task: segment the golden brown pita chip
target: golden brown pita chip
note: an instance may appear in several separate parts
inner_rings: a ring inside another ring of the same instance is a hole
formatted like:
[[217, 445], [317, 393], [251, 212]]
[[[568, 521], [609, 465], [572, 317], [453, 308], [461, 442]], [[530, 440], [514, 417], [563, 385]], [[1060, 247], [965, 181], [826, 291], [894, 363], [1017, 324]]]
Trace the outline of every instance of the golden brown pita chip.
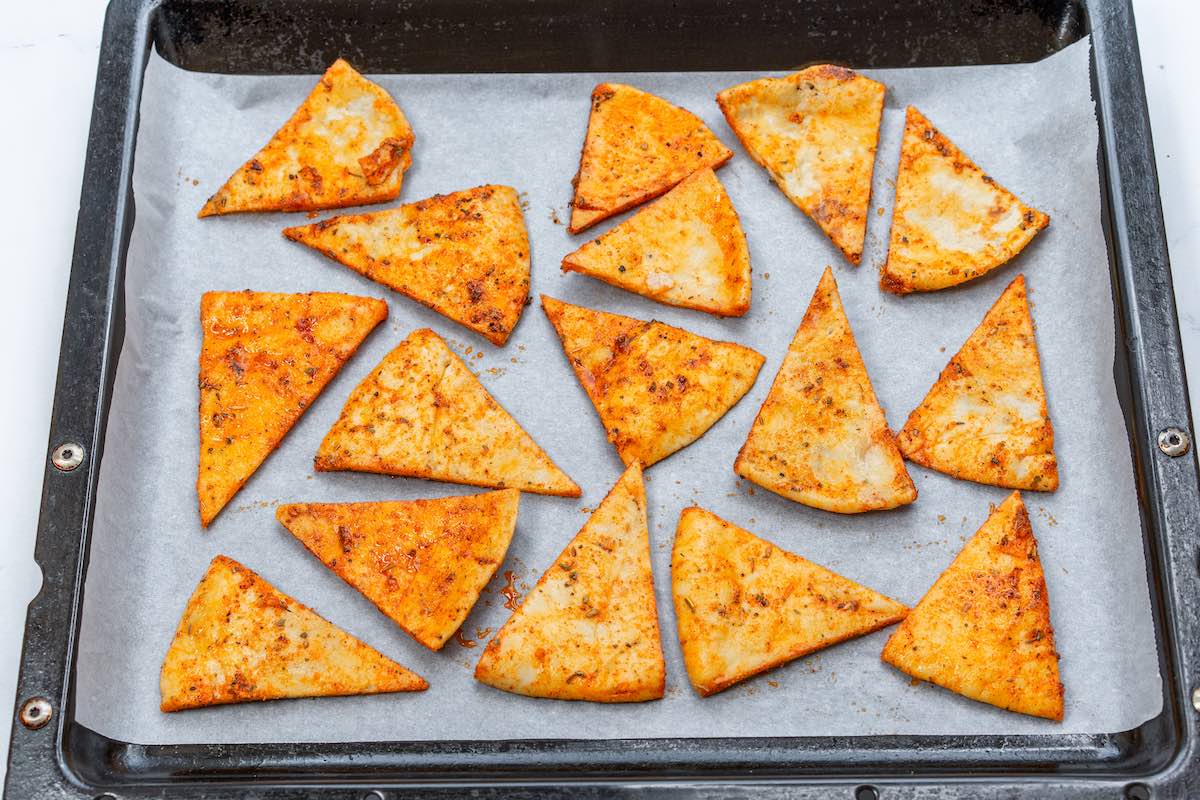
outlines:
[[733, 468], [737, 474], [796, 502], [837, 513], [856, 513], [897, 507], [913, 502], [918, 496], [876, 397], [841, 302], [833, 272], [827, 267]]
[[435, 332], [423, 328], [412, 333], [377, 366], [350, 395], [340, 416], [321, 444], [314, 463], [318, 471], [352, 470], [430, 479], [491, 488], [513, 488], [534, 493], [578, 497], [581, 490], [490, 395], [476, 377]]
[[909, 106], [896, 183], [896, 200], [887, 259], [881, 270], [881, 288], [897, 294], [939, 290], [976, 278], [1014, 258], [1049, 221], [1047, 214], [1027, 206], [978, 167], [916, 109]]
[[543, 307], [557, 331], [569, 361], [596, 408], [608, 435], [626, 466], [636, 462], [650, 466], [700, 438], [718, 420], [752, 387], [764, 359], [759, 353], [737, 344], [708, 339], [658, 322], [646, 322], [576, 306], [543, 296]]
[[742, 316], [750, 307], [751, 273], [748, 249], [735, 209], [712, 169], [706, 168], [693, 173], [657, 201], [563, 259], [562, 270], [583, 273], [666, 304], [699, 310], [721, 316]]
[[387, 92], [361, 75], [340, 58], [326, 72], [309, 95], [284, 126], [211, 197], [199, 213], [200, 217], [250, 211], [307, 211], [377, 203], [396, 198], [400, 193], [403, 173], [411, 163], [414, 134], [402, 111]]
[[269, 455], [375, 326], [387, 317], [387, 305], [378, 299], [331, 293], [281, 294], [244, 291], [204, 293], [201, 302], [202, 345], [199, 366], [200, 457], [197, 485], [202, 525], [207, 526]]
[[596, 86], [591, 97], [591, 110], [575, 188], [569, 232], [577, 233], [600, 221], [662, 194], [698, 169], [719, 167], [733, 155], [695, 115], [656, 96], [627, 85], [603, 83]]
[[420, 691], [428, 687], [427, 681], [336, 627], [231, 558], [217, 555], [189, 600], [161, 669], [161, 710], [165, 712], [232, 703], [290, 698]]
[[1032, 527], [1018, 491], [989, 515], [987, 520], [885, 644], [881, 659], [907, 674], [966, 696], [1004, 709], [1060, 721], [1063, 715], [1063, 692], [1043, 572]]
[[284, 229], [284, 235], [307, 246], [485, 336], [492, 343], [503, 346], [518, 321], [527, 299], [530, 279], [530, 251], [524, 219], [516, 191], [510, 187], [489, 185], [428, 199], [380, 212], [334, 217], [317, 223]]
[[708, 696], [755, 675], [828, 646], [876, 631], [903, 619], [909, 610], [904, 605], [764, 540], [698, 507], [683, 510], [678, 526], [672, 558], [673, 594], [684, 661], [692, 684], [702, 696]]
[[640, 464], [631, 465], [586, 523], [487, 646], [476, 667], [475, 676], [481, 682], [503, 690], [529, 696], [601, 702], [635, 702], [661, 698], [664, 690], [665, 666], [661, 645], [650, 559], [645, 495]]
[[957, 478], [1014, 489], [1055, 491], [1059, 482], [1057, 462], [1053, 451], [1054, 435], [1047, 408], [1036, 341], [1026, 296], [1024, 276], [1020, 274], [1006, 289], [948, 365], [896, 438], [901, 451], [908, 460]]
[[781, 78], [764, 78], [723, 90], [716, 98], [729, 124], [753, 159], [766, 168], [783, 193], [820, 226], [849, 261], [857, 265], [861, 260], [885, 90], [884, 85], [842, 67], [821, 64]]
[[424, 646], [438, 651], [463, 623], [483, 590], [503, 560], [515, 528], [520, 492], [510, 489], [471, 496], [409, 501], [282, 505], [276, 510], [277, 519], [333, 572], [359, 590], [382, 611]]

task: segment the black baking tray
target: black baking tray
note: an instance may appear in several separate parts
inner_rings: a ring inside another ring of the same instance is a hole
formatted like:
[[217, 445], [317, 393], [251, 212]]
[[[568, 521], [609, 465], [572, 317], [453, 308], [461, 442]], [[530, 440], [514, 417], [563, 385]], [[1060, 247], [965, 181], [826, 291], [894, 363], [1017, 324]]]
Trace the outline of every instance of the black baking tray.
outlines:
[[[1200, 798], [1200, 571], [1197, 563], [1200, 499], [1195, 450], [1171, 457], [1158, 444], [1164, 430], [1190, 438], [1191, 420], [1136, 36], [1130, 0], [498, 0], [484, 4], [452, 0], [112, 0], [105, 24], [66, 312], [35, 556], [45, 581], [29, 607], [5, 789], [9, 800], [59, 798], [332, 798], [609, 796], [613, 795], [832, 798]], [[338, 55], [369, 73], [420, 73], [703, 70], [784, 70], [825, 60], [865, 68], [1019, 62], [1042, 58], [1091, 33], [1094, 86], [1100, 117], [1101, 192], [1118, 320], [1114, 374], [1131, 436], [1163, 690], [1163, 712], [1132, 731], [1092, 735], [825, 737], [746, 739], [558, 740], [151, 746], [112, 740], [74, 721], [74, 664], [97, 478], [115, 369], [123, 334], [125, 257], [135, 212], [131, 178], [144, 67], [152, 48], [180, 68], [225, 73], [318, 73]], [[20, 719], [21, 708], [37, 697], [49, 702], [50, 724], [29, 728]], [[65, 443], [84, 453], [82, 465], [62, 472], [50, 455]]]

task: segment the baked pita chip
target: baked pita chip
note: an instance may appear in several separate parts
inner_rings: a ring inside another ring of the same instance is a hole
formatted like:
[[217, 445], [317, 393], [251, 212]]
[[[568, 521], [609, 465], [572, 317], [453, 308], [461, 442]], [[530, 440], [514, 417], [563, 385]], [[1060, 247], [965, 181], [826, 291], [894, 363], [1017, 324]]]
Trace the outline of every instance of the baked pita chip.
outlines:
[[276, 699], [421, 691], [429, 687], [425, 680], [335, 626], [232, 559], [220, 555], [215, 558], [189, 600], [160, 672], [161, 710], [165, 712], [225, 704]]
[[510, 187], [489, 185], [431, 198], [397, 208], [371, 213], [333, 217], [322, 222], [284, 229], [284, 235], [307, 246], [485, 336], [491, 343], [503, 346], [518, 321], [527, 299], [530, 280], [530, 249], [524, 219], [516, 191]]
[[671, 566], [674, 602], [684, 661], [692, 684], [703, 697], [714, 694], [752, 676], [828, 646], [876, 631], [903, 619], [909, 610], [904, 605], [760, 538], [698, 507], [683, 510], [676, 533]]
[[832, 270], [827, 267], [733, 468], [737, 474], [784, 497], [809, 506], [840, 513], [855, 513], [892, 508], [913, 502], [918, 496], [875, 394], [842, 304]]
[[1027, 302], [1024, 275], [1019, 275], [1006, 289], [941, 374], [918, 408], [912, 412], [896, 439], [901, 451], [908, 460], [960, 479], [1022, 490], [1055, 491], [1059, 482], [1053, 428], [1049, 418], [1034, 330]]
[[1049, 221], [1047, 214], [1027, 206], [978, 167], [911, 105], [908, 109], [896, 184], [896, 199], [887, 259], [881, 270], [881, 288], [897, 294], [944, 289], [983, 275], [1013, 259]]
[[582, 273], [665, 304], [704, 311], [719, 316], [741, 316], [749, 309], [751, 286], [749, 253], [736, 211], [714, 172], [707, 167], [690, 175], [660, 199], [563, 259], [562, 270]]
[[726, 89], [716, 96], [726, 119], [751, 157], [766, 169], [785, 195], [819, 225], [852, 264], [861, 262], [875, 159], [886, 87], [847, 68], [821, 64], [781, 78], [763, 78]]
[[569, 232], [577, 233], [600, 221], [662, 194], [698, 169], [719, 167], [733, 155], [694, 113], [693, 114], [656, 96], [627, 85], [603, 83], [596, 86], [591, 96], [591, 110], [578, 173], [574, 181], [575, 188]]
[[476, 377], [435, 332], [423, 328], [412, 333], [373, 370], [350, 395], [339, 417], [320, 445], [314, 464], [318, 471], [352, 470], [429, 479], [492, 488], [513, 488], [534, 493], [578, 497], [581, 490], [490, 395]]
[[911, 676], [938, 685], [969, 698], [1012, 711], [1062, 721], [1063, 693], [1043, 571], [1030, 522], [1019, 493], [1015, 491], [988, 519], [887, 641], [881, 659]]
[[207, 526], [263, 462], [368, 335], [388, 314], [387, 304], [378, 299], [331, 293], [282, 294], [243, 291], [205, 293], [201, 300], [202, 343], [199, 364], [199, 394], [200, 450], [197, 488], [202, 526]]
[[277, 508], [276, 518], [322, 562], [361, 593], [421, 644], [438, 651], [459, 628], [503, 560], [515, 528], [520, 492], [511, 489], [469, 496], [409, 501], [286, 505]]
[[307, 211], [377, 203], [396, 198], [400, 194], [403, 172], [410, 166], [414, 135], [402, 111], [387, 92], [362, 76], [340, 58], [328, 70], [286, 124], [211, 197], [199, 213], [200, 217], [241, 212], [286, 211]]
[[556, 328], [566, 354], [597, 411], [610, 439], [626, 466], [638, 461], [648, 467], [698, 439], [749, 391], [764, 360], [759, 353], [737, 344], [708, 339], [658, 322], [645, 322], [572, 305], [543, 296], [543, 308]]
[[661, 698], [664, 690], [665, 666], [661, 645], [651, 568], [645, 494], [640, 464], [632, 464], [585, 524], [486, 647], [475, 670], [475, 679], [499, 689], [529, 696], [601, 702], [636, 702]]

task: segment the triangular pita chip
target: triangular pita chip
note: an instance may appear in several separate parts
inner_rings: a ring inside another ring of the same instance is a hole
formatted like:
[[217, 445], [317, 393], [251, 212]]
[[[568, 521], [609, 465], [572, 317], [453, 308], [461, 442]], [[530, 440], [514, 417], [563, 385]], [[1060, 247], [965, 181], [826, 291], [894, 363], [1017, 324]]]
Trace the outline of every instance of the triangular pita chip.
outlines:
[[913, 411], [896, 439], [906, 459], [957, 478], [1014, 489], [1055, 491], [1059, 482], [1057, 462], [1053, 451], [1054, 433], [1049, 418], [1034, 330], [1027, 302], [1024, 275], [1019, 275], [1008, 287], [943, 371], [918, 408]]
[[530, 251], [524, 219], [516, 191], [510, 187], [489, 185], [428, 199], [379, 212], [334, 217], [320, 222], [284, 229], [284, 235], [307, 246], [485, 336], [491, 343], [503, 346], [518, 321], [527, 299], [530, 280]]
[[414, 134], [400, 108], [385, 90], [362, 76], [340, 58], [326, 72], [297, 111], [259, 152], [244, 164], [204, 205], [199, 217], [251, 211], [306, 211], [369, 204], [392, 200], [400, 194], [403, 173], [411, 163]]
[[603, 83], [596, 86], [591, 96], [591, 110], [575, 188], [569, 232], [577, 233], [600, 221], [662, 194], [698, 169], [719, 167], [733, 155], [695, 115], [656, 96], [627, 85]]
[[503, 560], [515, 528], [520, 492], [510, 489], [469, 496], [410, 501], [282, 505], [276, 511], [277, 519], [331, 570], [361, 592], [383, 612], [425, 646], [438, 651], [463, 623], [483, 590]]
[[692, 174], [657, 201], [563, 259], [562, 270], [583, 273], [666, 304], [699, 310], [721, 316], [741, 316], [750, 308], [751, 274], [748, 247], [735, 210], [713, 170], [706, 168]]
[[585, 524], [486, 647], [475, 670], [475, 677], [484, 683], [509, 692], [538, 697], [605, 702], [634, 702], [662, 698], [666, 668], [661, 646], [650, 558], [645, 495], [640, 464], [629, 468]]
[[624, 463], [650, 466], [698, 439], [751, 389], [764, 358], [753, 350], [734, 343], [713, 340], [657, 322], [646, 322], [572, 305], [543, 295], [542, 306], [558, 333], [565, 352]]
[[918, 496], [877, 399], [842, 305], [832, 270], [827, 267], [733, 468], [737, 474], [795, 502], [839, 513], [855, 513], [892, 508], [913, 502]]
[[578, 497], [580, 489], [491, 396], [476, 377], [435, 332], [423, 328], [412, 333], [373, 370], [350, 395], [339, 417], [320, 445], [314, 464], [318, 471], [352, 470], [430, 479], [493, 488], [513, 488], [534, 493]]
[[218, 555], [192, 594], [161, 668], [161, 711], [175, 711], [222, 704], [290, 698], [420, 691], [429, 687], [424, 679], [354, 638], [282, 592], [233, 559]]
[[1063, 715], [1063, 693], [1043, 571], [1030, 521], [1018, 491], [989, 515], [988, 519], [892, 635], [881, 652], [884, 661], [906, 673], [976, 700], [1013, 711], [1060, 721]]
[[197, 485], [202, 525], [207, 526], [269, 455], [375, 326], [387, 317], [387, 305], [379, 299], [331, 293], [281, 294], [244, 291], [204, 293], [201, 302], [202, 343], [199, 367], [200, 458]]
[[1049, 221], [1047, 214], [1027, 206], [978, 167], [915, 108], [908, 107], [896, 185], [896, 198], [887, 259], [881, 270], [881, 288], [897, 294], [939, 290], [976, 278], [1014, 258]]
[[763, 78], [723, 90], [716, 98], [729, 124], [751, 157], [765, 168], [786, 196], [819, 225], [852, 264], [861, 260], [886, 86], [842, 67], [821, 64], [781, 78]]
[[671, 566], [674, 602], [683, 657], [692, 684], [702, 696], [711, 695], [752, 676], [828, 646], [876, 631], [903, 619], [908, 610], [904, 605], [790, 552], [784, 550], [698, 507], [683, 510], [676, 534]]

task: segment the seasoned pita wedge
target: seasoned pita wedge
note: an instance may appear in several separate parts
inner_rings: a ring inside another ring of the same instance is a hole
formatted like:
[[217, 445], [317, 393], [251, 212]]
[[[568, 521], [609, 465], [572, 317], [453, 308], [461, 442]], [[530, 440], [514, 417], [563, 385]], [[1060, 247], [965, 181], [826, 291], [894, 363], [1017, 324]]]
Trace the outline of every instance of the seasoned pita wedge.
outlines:
[[983, 275], [1013, 259], [1049, 221], [1047, 214], [1027, 206], [978, 167], [911, 105], [908, 109], [896, 185], [896, 200], [887, 259], [881, 270], [881, 288], [897, 294], [944, 289]]
[[510, 489], [471, 496], [411, 501], [282, 505], [276, 510], [277, 519], [331, 570], [363, 594], [421, 644], [438, 651], [466, 619], [482, 591], [503, 560], [515, 528], [520, 492]]
[[231, 558], [217, 555], [189, 600], [160, 672], [161, 710], [165, 712], [225, 704], [276, 699], [421, 691], [429, 687], [424, 679], [336, 627]]
[[331, 293], [281, 294], [244, 291], [205, 293], [200, 301], [203, 336], [199, 365], [200, 454], [197, 487], [202, 526], [207, 526], [269, 455], [371, 331], [388, 316], [387, 304], [378, 299]]
[[287, 211], [308, 211], [378, 203], [396, 198], [400, 194], [403, 172], [410, 166], [414, 134], [402, 111], [387, 92], [358, 73], [346, 61], [338, 59], [326, 72], [304, 102], [282, 128], [211, 197], [199, 213], [200, 217], [241, 212]]
[[336, 217], [308, 225], [286, 228], [283, 235], [307, 246], [485, 336], [491, 343], [503, 346], [518, 321], [527, 299], [530, 280], [529, 242], [517, 192], [510, 187], [489, 185], [428, 199], [385, 211]]
[[571, 305], [543, 295], [543, 307], [557, 331], [569, 361], [596, 408], [608, 435], [626, 466], [638, 461], [648, 467], [698, 439], [751, 389], [764, 359], [759, 353], [738, 344], [713, 340], [657, 322], [647, 322]]
[[918, 496], [877, 399], [842, 305], [832, 270], [827, 267], [767, 396], [733, 467], [737, 474], [780, 495], [809, 506], [840, 513], [855, 513], [892, 508], [913, 502]]
[[719, 167], [733, 155], [695, 115], [656, 96], [627, 85], [603, 83], [596, 86], [591, 96], [591, 110], [579, 170], [574, 182], [575, 188], [569, 232], [577, 233], [600, 221], [662, 194], [698, 169]]
[[636, 702], [661, 698], [664, 690], [665, 666], [661, 645], [650, 558], [645, 495], [640, 464], [632, 464], [585, 524], [486, 647], [474, 672], [477, 680], [503, 690], [529, 696], [601, 702]]
[[703, 509], [692, 507], [681, 512], [672, 557], [673, 594], [683, 656], [691, 682], [701, 696], [709, 696], [750, 677], [820, 649], [878, 630], [902, 620], [909, 611], [904, 605], [792, 553], [785, 551]]
[[379, 364], [350, 395], [338, 419], [322, 442], [314, 462], [318, 471], [353, 470], [452, 482], [491, 488], [513, 488], [534, 493], [578, 497], [581, 490], [490, 395], [476, 377], [435, 332], [423, 328], [412, 333]]
[[1053, 451], [1054, 435], [1048, 412], [1033, 324], [1027, 302], [1024, 275], [1019, 275], [1006, 289], [948, 365], [896, 438], [901, 451], [908, 460], [957, 478], [1014, 489], [1055, 491], [1059, 482], [1057, 462]]
[[742, 316], [749, 308], [751, 287], [749, 253], [735, 209], [712, 169], [705, 168], [684, 179], [670, 192], [625, 221], [563, 259], [562, 270], [579, 272], [663, 303], [703, 311], [720, 316]]
[[988, 519], [887, 641], [881, 659], [913, 677], [939, 685], [969, 698], [1012, 711], [1062, 721], [1063, 693], [1043, 571], [1031, 525], [1019, 492], [1014, 492]]
[[723, 90], [716, 98], [729, 124], [751, 157], [765, 168], [787, 197], [812, 218], [853, 265], [861, 261], [875, 159], [886, 86], [845, 68], [821, 64], [781, 78], [764, 78]]

